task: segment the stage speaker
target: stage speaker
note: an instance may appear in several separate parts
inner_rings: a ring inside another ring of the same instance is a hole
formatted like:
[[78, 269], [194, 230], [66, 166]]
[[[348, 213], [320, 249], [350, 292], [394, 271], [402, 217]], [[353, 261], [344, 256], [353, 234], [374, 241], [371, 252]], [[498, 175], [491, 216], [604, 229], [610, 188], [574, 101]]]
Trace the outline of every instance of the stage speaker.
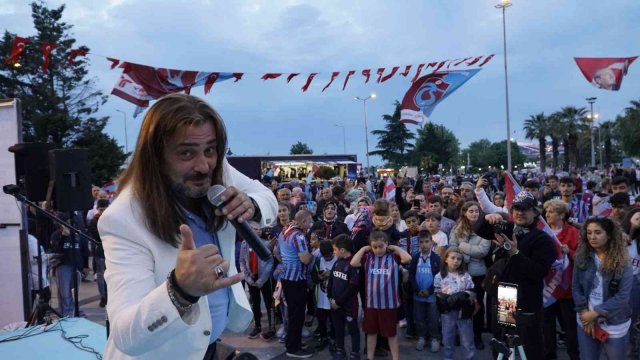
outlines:
[[53, 149], [54, 145], [49, 143], [19, 143], [9, 147], [9, 151], [13, 153], [15, 158], [16, 184], [21, 187], [21, 192], [30, 200], [36, 202], [46, 200], [47, 191], [49, 179], [49, 170], [48, 151]]
[[59, 211], [64, 211], [87, 210], [92, 208], [94, 203], [91, 191], [91, 179], [88, 158], [88, 153], [87, 149], [57, 149], [49, 151], [50, 167], [50, 188], [53, 184], [54, 208]]

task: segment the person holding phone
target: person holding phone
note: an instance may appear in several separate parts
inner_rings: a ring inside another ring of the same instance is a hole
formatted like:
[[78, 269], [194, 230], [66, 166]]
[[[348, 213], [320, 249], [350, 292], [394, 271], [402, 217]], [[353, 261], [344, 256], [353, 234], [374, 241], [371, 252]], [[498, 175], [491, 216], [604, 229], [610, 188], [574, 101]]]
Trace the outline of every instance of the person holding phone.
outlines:
[[629, 332], [631, 325], [631, 310], [629, 302], [633, 279], [633, 272], [628, 258], [627, 243], [623, 237], [619, 225], [609, 218], [598, 217], [588, 219], [583, 226], [581, 239], [576, 252], [572, 290], [577, 312], [578, 340], [581, 358], [585, 360], [598, 360], [603, 353], [608, 359], [625, 359], [629, 346]]

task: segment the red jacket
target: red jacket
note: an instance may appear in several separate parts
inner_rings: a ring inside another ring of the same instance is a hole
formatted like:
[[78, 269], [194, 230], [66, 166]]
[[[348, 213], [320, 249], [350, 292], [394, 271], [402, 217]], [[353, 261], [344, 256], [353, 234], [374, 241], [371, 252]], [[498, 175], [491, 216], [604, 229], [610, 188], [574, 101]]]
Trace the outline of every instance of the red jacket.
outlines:
[[575, 252], [579, 244], [580, 234], [577, 228], [569, 224], [565, 220], [562, 230], [557, 236], [558, 240], [564, 245], [567, 245], [569, 249], [569, 254], [568, 254], [570, 262], [568, 267], [565, 271], [563, 275], [568, 277], [569, 281], [569, 287], [565, 289], [566, 288], [557, 289], [556, 294], [558, 299], [571, 299], [572, 295], [571, 280], [573, 272]]

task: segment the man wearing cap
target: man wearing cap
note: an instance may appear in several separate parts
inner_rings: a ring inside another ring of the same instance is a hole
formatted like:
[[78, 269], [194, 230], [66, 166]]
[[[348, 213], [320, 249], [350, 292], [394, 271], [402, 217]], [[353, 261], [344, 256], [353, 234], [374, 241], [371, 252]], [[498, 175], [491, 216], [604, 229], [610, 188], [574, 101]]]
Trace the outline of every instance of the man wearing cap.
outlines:
[[[513, 234], [510, 238], [504, 234], [495, 234], [494, 244], [505, 250], [496, 252], [496, 262], [488, 271], [485, 286], [490, 291], [496, 291], [498, 282], [516, 284], [518, 288], [516, 321], [518, 334], [523, 345], [526, 355], [529, 359], [544, 359], [543, 326], [543, 282], [556, 258], [556, 250], [550, 236], [537, 227], [537, 201], [532, 194], [522, 190], [513, 200], [510, 212], [514, 222], [507, 223], [507, 228], [513, 227]], [[486, 226], [503, 222], [503, 217], [499, 214], [487, 214], [485, 218], [485, 231]], [[494, 320], [493, 332], [497, 339], [504, 340], [504, 329], [497, 327]], [[494, 308], [496, 297], [494, 292]], [[487, 232], [480, 230], [479, 234]]]

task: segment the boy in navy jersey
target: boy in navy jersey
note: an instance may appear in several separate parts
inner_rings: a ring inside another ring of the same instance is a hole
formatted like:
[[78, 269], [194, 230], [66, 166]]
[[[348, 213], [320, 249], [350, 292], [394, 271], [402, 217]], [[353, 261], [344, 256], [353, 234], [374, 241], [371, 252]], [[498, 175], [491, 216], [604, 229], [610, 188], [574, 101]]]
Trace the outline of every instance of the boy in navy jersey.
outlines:
[[331, 307], [331, 317], [334, 327], [337, 351], [333, 359], [344, 359], [346, 354], [344, 343], [344, 329], [346, 323], [351, 339], [351, 352], [349, 360], [359, 360], [360, 340], [360, 334], [357, 321], [358, 313], [358, 302], [357, 297], [359, 285], [359, 272], [357, 268], [350, 266], [350, 262], [352, 258], [352, 246], [351, 239], [346, 234], [341, 234], [332, 240], [334, 254], [337, 260], [332, 269], [330, 275], [327, 288], [327, 292]]
[[[404, 213], [404, 219], [407, 226], [406, 230], [400, 233], [399, 247], [406, 251], [409, 255], [414, 256], [420, 252], [418, 244], [418, 234], [420, 231], [420, 218], [416, 211], [410, 210]], [[398, 315], [401, 319], [403, 315], [406, 321], [406, 337], [411, 339], [416, 337], [416, 330], [414, 318], [413, 296], [409, 279], [407, 266], [402, 269], [402, 287], [401, 300], [404, 312]], [[403, 327], [402, 320], [399, 325]]]
[[389, 238], [383, 231], [373, 231], [369, 237], [370, 245], [362, 248], [354, 255], [351, 261], [351, 266], [362, 267], [365, 278], [366, 294], [366, 302], [363, 329], [367, 336], [367, 353], [368, 359], [373, 359], [377, 340], [378, 333], [384, 337], [387, 337], [393, 360], [399, 359], [399, 351], [397, 337], [397, 311], [400, 306], [399, 291], [399, 264], [407, 264], [411, 261], [411, 257], [408, 253], [397, 246], [388, 245]]

